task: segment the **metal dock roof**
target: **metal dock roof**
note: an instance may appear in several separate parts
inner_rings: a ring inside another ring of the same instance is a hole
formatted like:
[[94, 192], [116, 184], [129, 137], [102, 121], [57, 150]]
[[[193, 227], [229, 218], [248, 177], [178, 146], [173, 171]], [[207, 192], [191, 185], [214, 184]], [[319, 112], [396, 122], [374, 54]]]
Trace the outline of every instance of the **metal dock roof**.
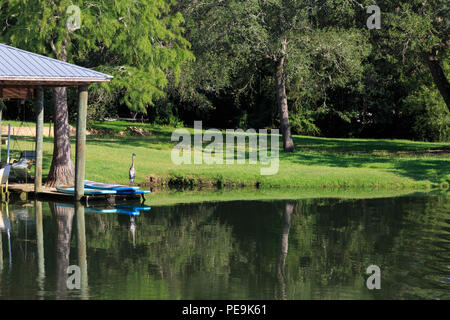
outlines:
[[38, 82], [43, 85], [56, 83], [58, 81], [69, 83], [79, 84], [106, 81], [110, 81], [113, 77], [109, 75], [61, 61], [16, 48], [0, 43], [0, 86], [10, 84], [7, 82], [18, 82], [33, 83]]

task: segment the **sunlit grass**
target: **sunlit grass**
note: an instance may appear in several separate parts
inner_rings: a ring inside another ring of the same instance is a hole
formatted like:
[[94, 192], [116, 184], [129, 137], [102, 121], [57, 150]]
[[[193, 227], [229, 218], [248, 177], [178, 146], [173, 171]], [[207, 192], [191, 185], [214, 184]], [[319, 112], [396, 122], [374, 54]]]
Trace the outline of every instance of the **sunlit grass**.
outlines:
[[[137, 183], [143, 184], [150, 175], [161, 177], [177, 177], [181, 179], [202, 179], [218, 181], [223, 185], [238, 185], [253, 186], [257, 184], [261, 187], [292, 187], [306, 189], [365, 188], [385, 190], [404, 189], [425, 189], [447, 184], [450, 179], [450, 158], [446, 155], [435, 155], [408, 153], [439, 148], [450, 148], [450, 143], [433, 143], [402, 140], [374, 139], [335, 139], [299, 136], [294, 136], [296, 151], [290, 154], [280, 151], [280, 162], [278, 174], [271, 176], [261, 176], [260, 172], [261, 164], [255, 165], [246, 164], [238, 165], [174, 165], [171, 160], [171, 150], [176, 143], [169, 141], [174, 128], [135, 123], [117, 122], [95, 124], [95, 128], [110, 129], [111, 137], [88, 136], [87, 141], [86, 179], [115, 183], [127, 183], [132, 152], [136, 154]], [[111, 136], [115, 132], [124, 130], [129, 126], [139, 126], [150, 131], [152, 135], [143, 137], [119, 136]], [[44, 138], [44, 177], [48, 171], [52, 157], [53, 138]], [[75, 155], [74, 139], [72, 145], [73, 158]], [[28, 141], [25, 149], [33, 146]], [[1, 157], [5, 158], [5, 145]]]

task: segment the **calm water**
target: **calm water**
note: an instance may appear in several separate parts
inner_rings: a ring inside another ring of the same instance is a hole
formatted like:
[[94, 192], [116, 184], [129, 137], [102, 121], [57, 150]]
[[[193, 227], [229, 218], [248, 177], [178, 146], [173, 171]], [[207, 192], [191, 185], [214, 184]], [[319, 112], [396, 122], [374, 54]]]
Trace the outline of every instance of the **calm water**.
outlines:
[[[241, 201], [152, 207], [151, 211], [141, 212], [139, 216], [115, 213], [98, 213], [91, 210], [52, 203], [22, 203], [3, 205], [0, 221], [1, 234], [0, 269], [0, 299], [450, 299], [450, 197], [441, 195], [359, 200], [321, 199], [282, 201]], [[366, 268], [373, 263], [381, 268], [381, 290], [368, 290], [366, 286]], [[79, 265], [81, 273], [81, 289], [69, 290], [66, 285], [67, 269], [71, 265]]]

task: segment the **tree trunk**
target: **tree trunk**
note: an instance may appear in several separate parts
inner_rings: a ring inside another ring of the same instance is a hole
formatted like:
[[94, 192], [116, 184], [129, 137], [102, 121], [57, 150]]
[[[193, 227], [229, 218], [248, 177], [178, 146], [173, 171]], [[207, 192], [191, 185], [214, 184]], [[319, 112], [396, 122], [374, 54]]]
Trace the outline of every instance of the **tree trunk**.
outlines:
[[74, 208], [60, 207], [53, 203], [49, 204], [55, 224], [56, 256], [56, 294], [58, 299], [66, 299], [67, 293], [67, 269], [69, 266], [70, 249], [71, 249], [70, 243], [72, 231], [72, 225], [74, 213]]
[[72, 186], [74, 183], [74, 165], [72, 159], [72, 155], [70, 143], [70, 129], [68, 119], [67, 92], [65, 87], [53, 88], [54, 106], [54, 144], [53, 157], [51, 166], [46, 184], [47, 187], [53, 187], [59, 184], [63, 184]]
[[426, 60], [436, 86], [440, 92], [450, 112], [450, 84], [445, 74], [438, 58], [438, 52], [437, 48], [434, 48], [431, 53], [426, 53]]
[[280, 129], [282, 134], [283, 140], [283, 148], [285, 152], [294, 152], [294, 144], [292, 139], [290, 126], [289, 121], [289, 117], [287, 97], [286, 92], [285, 67], [286, 59], [287, 39], [283, 37], [282, 42], [281, 56], [277, 62], [276, 78], [277, 86], [277, 98], [279, 109], [280, 122], [281, 126]]
[[287, 201], [283, 212], [283, 224], [281, 236], [281, 241], [279, 254], [277, 266], [277, 277], [279, 282], [280, 290], [280, 294], [279, 298], [283, 300], [287, 300], [286, 289], [286, 280], [285, 269], [286, 259], [288, 252], [288, 241], [292, 215], [294, 210], [295, 203]]
[[[54, 187], [60, 184], [70, 185], [70, 186], [74, 185], [74, 181], [75, 171], [72, 156], [70, 141], [70, 130], [68, 118], [67, 89], [64, 87], [53, 88], [54, 108], [54, 146], [52, 162], [46, 184], [47, 187]], [[57, 51], [52, 41], [51, 45], [58, 59], [67, 63], [67, 54], [68, 40], [64, 39], [62, 46], [60, 51]]]

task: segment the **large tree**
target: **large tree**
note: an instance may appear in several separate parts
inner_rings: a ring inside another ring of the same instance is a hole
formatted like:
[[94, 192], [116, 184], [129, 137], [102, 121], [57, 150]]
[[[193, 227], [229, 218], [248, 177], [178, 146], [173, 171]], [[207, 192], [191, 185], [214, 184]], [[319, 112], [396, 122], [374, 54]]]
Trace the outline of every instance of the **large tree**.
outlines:
[[[181, 94], [197, 99], [198, 93], [213, 92], [231, 92], [236, 101], [243, 92], [258, 91], [265, 101], [271, 98], [264, 91], [270, 92], [276, 105], [283, 141], [283, 147], [286, 152], [292, 152], [294, 148], [291, 132], [289, 109], [289, 102], [301, 100], [307, 91], [314, 91], [318, 95], [330, 87], [348, 84], [351, 79], [359, 76], [362, 72], [361, 61], [368, 54], [363, 35], [368, 30], [364, 27], [358, 30], [346, 21], [356, 10], [345, 0], [321, 1], [279, 0], [252, 0], [244, 1], [226, 0], [218, 2], [213, 0], [199, 1], [187, 1], [179, 1], [179, 6], [187, 22], [187, 37], [197, 58], [196, 64], [185, 75], [186, 79], [181, 81]], [[345, 22], [341, 27], [335, 23], [340, 19]]]
[[[375, 32], [377, 50], [383, 50], [385, 55], [397, 60], [399, 68], [403, 68], [407, 76], [414, 77], [413, 72], [423, 67], [428, 69], [435, 84], [450, 111], [450, 84], [448, 78], [448, 71], [445, 66], [448, 62], [448, 52], [450, 45], [450, 23], [448, 18], [450, 13], [449, 1], [443, 0], [401, 0], [395, 1], [381, 0], [376, 3], [381, 8], [382, 20], [381, 29]], [[369, 0], [359, 2], [351, 0], [363, 10], [373, 2]]]
[[[164, 94], [163, 88], [167, 85], [167, 75], [170, 71], [178, 78], [180, 63], [193, 58], [189, 50], [189, 44], [183, 37], [182, 16], [171, 11], [172, 0], [139, 0], [133, 1], [121, 0], [111, 3], [98, 0], [87, 1], [77, 0], [11, 0], [7, 2], [3, 0], [0, 6], [8, 11], [2, 13], [1, 40], [17, 47], [56, 58], [63, 61], [73, 62], [107, 72], [115, 76], [110, 86], [121, 89], [123, 96], [122, 101], [132, 110], [145, 112], [147, 106]], [[70, 144], [66, 88], [57, 88], [53, 90], [55, 131], [53, 159], [46, 185], [53, 186], [59, 184], [72, 184], [74, 179], [74, 170]]]
[[448, 52], [450, 45], [450, 23], [449, 19], [450, 9], [449, 2], [444, 0], [431, 0], [425, 1], [421, 0], [407, 1], [398, 1], [394, 11], [388, 12], [389, 26], [393, 30], [390, 34], [395, 41], [394, 43], [400, 45], [401, 51], [404, 63], [406, 57], [419, 61], [428, 67], [435, 85], [442, 96], [449, 110], [450, 110], [450, 84], [448, 78], [448, 69], [446, 73], [444, 66], [444, 61], [446, 58], [448, 64]]
[[[285, 70], [290, 31], [305, 25], [300, 18], [303, 13], [301, 1], [265, 1], [251, 0], [243, 2], [239, 1], [228, 0], [223, 2], [209, 1], [204, 2], [192, 1], [180, 1], [180, 6], [190, 17], [196, 25], [190, 35], [206, 46], [205, 40], [210, 40], [206, 48], [221, 55], [218, 59], [225, 62], [224, 67], [228, 68], [224, 78], [220, 77], [220, 82], [235, 76], [243, 66], [238, 63], [255, 65], [255, 60], [269, 60], [276, 80], [275, 89], [279, 112], [280, 126], [283, 137], [283, 147], [285, 151], [292, 152], [294, 148], [289, 122], [289, 117], [286, 90], [286, 74]], [[203, 56], [218, 57], [207, 51]], [[245, 82], [249, 83], [253, 80], [250, 75]], [[209, 87], [215, 87], [210, 82]]]

